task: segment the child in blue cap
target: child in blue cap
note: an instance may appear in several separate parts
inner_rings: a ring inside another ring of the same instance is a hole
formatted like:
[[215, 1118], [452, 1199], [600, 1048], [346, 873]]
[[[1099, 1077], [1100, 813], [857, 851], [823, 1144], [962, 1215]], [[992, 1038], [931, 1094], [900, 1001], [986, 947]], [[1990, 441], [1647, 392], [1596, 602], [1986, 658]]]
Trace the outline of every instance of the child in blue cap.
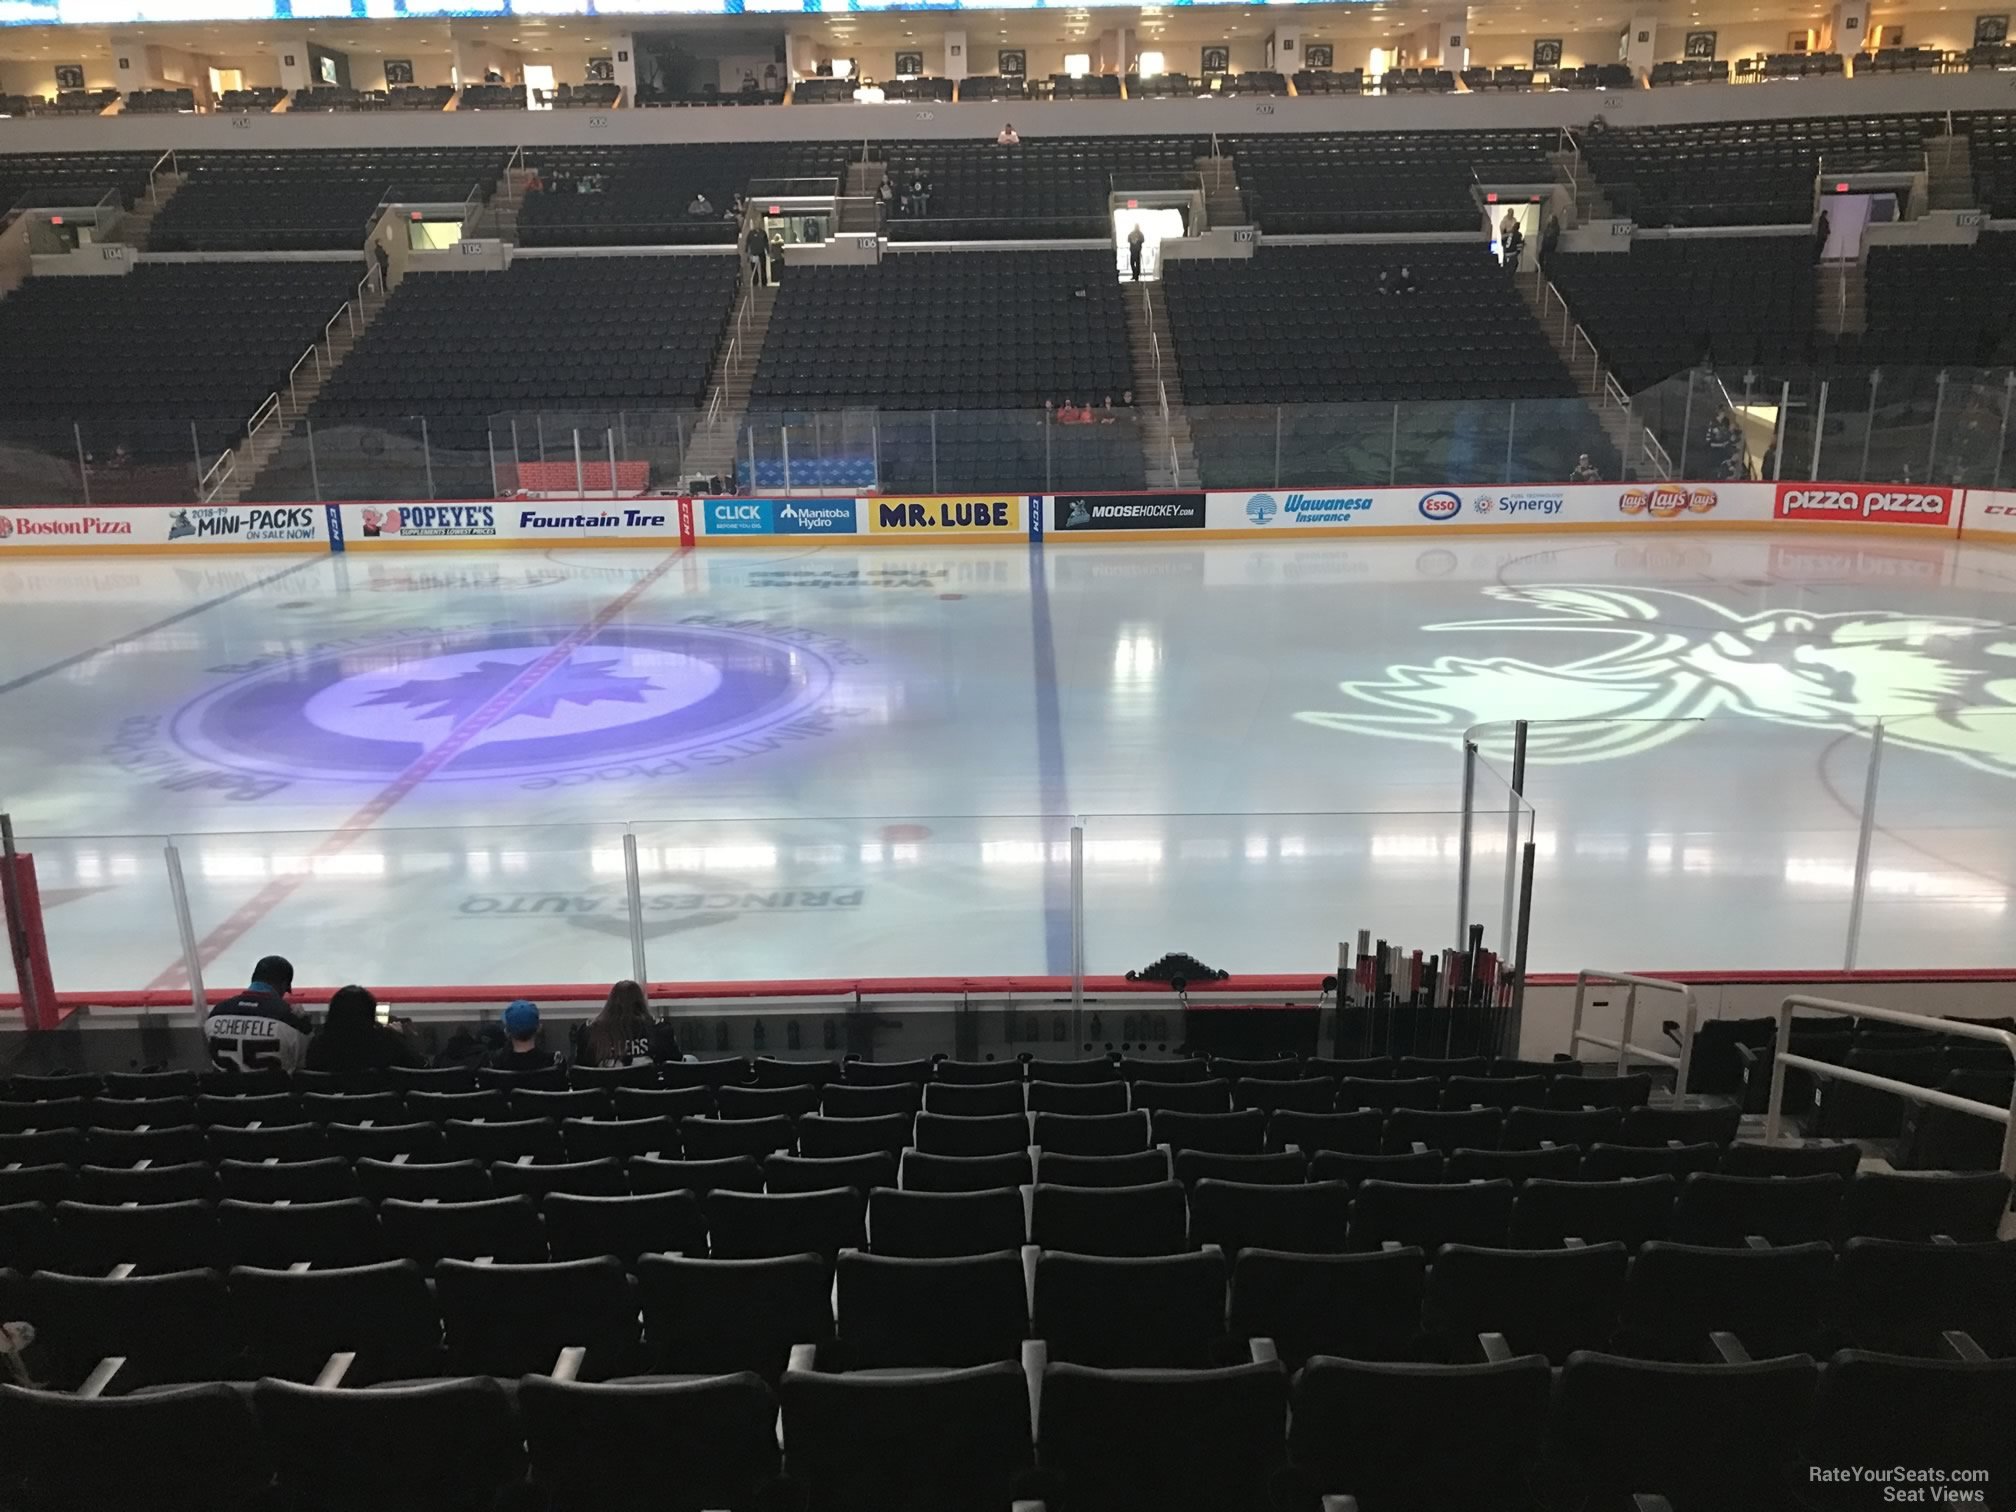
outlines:
[[519, 998], [504, 1008], [501, 1021], [508, 1042], [491, 1056], [489, 1063], [495, 1069], [516, 1072], [544, 1070], [556, 1064], [554, 1055], [538, 1046], [540, 1013], [536, 1003]]

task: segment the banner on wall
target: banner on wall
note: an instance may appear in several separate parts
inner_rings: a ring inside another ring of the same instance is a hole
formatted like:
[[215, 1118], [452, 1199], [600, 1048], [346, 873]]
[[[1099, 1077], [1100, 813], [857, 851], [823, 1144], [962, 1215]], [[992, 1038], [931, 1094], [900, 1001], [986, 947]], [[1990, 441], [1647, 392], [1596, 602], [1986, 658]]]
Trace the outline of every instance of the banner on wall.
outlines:
[[703, 534], [710, 537], [749, 535], [852, 535], [857, 533], [857, 502], [854, 498], [760, 499], [730, 498], [702, 498], [694, 501], [699, 507]]
[[1806, 483], [1776, 484], [1773, 517], [1785, 522], [1862, 523], [1948, 528], [1956, 524], [1954, 489], [1928, 486], [1908, 487], [1859, 484]]
[[1114, 494], [1080, 494], [1050, 495], [1046, 499], [1050, 531], [1059, 535], [1120, 530], [1202, 530], [1206, 522], [1206, 494], [1198, 493]]
[[1436, 527], [1507, 528], [1536, 525], [1625, 528], [1641, 524], [1701, 524], [1772, 519], [1773, 484], [1740, 483], [1580, 484], [1507, 488], [1377, 488], [1345, 490], [1213, 492], [1206, 497], [1206, 527], [1213, 531], [1286, 533], [1301, 529], [1409, 529], [1427, 531]]
[[859, 506], [870, 534], [924, 537], [971, 536], [999, 538], [1026, 533], [1024, 495], [995, 495], [991, 496], [924, 497], [911, 498], [873, 497], [860, 499]]
[[682, 535], [676, 500], [652, 498], [633, 502], [496, 500], [449, 503], [346, 504], [326, 506], [328, 537], [336, 551], [406, 546], [479, 547], [496, 544], [531, 544], [569, 540], [607, 540], [614, 542], [673, 541]]
[[1963, 537], [1998, 537], [2016, 539], [2016, 491], [1970, 489], [1965, 492], [1962, 532]]
[[62, 507], [0, 511], [0, 552], [26, 550], [67, 550], [94, 549], [148, 551], [288, 550], [310, 548], [328, 541], [324, 511], [319, 505], [242, 505]]

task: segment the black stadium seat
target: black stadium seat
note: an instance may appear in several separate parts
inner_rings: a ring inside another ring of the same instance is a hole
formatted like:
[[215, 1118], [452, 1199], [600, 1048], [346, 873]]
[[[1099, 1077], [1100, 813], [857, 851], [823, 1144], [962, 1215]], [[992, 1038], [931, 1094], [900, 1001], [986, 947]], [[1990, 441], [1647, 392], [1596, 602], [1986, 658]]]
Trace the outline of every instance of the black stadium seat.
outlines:
[[657, 1372], [716, 1374], [749, 1370], [773, 1382], [781, 1375], [794, 1345], [819, 1344], [833, 1337], [832, 1266], [821, 1255], [811, 1253], [756, 1260], [727, 1260], [649, 1255], [638, 1261], [637, 1282], [652, 1370]]
[[1117, 1368], [1200, 1368], [1225, 1361], [1227, 1262], [1215, 1252], [1195, 1252], [1147, 1258], [1102, 1257], [1045, 1251], [1037, 1259], [1032, 1317], [1033, 1334], [1048, 1343], [1050, 1359]]
[[1671, 1236], [1676, 1242], [1700, 1245], [1744, 1245], [1754, 1237], [1771, 1244], [1795, 1244], [1832, 1238], [1842, 1200], [1843, 1178], [1830, 1174], [1793, 1177], [1746, 1177], [1694, 1172], [1682, 1181], [1671, 1219]]
[[946, 1193], [902, 1191], [885, 1187], [869, 1194], [868, 1235], [873, 1254], [915, 1258], [967, 1256], [1018, 1248], [1028, 1239], [1022, 1192], [1012, 1187], [989, 1191]]
[[[1018, 1082], [971, 1083], [933, 1083], [922, 1090], [922, 1110], [938, 1114], [957, 1116], [996, 1116], [1022, 1113], [1025, 1107], [1023, 1086]], [[1117, 1087], [1118, 1107], [1111, 1111], [1125, 1111], [1126, 1089]]]
[[1401, 1247], [1360, 1254], [1308, 1255], [1254, 1248], [1243, 1250], [1234, 1261], [1230, 1305], [1230, 1327], [1235, 1336], [1272, 1338], [1282, 1361], [1295, 1369], [1313, 1355], [1334, 1355], [1357, 1359], [1407, 1359], [1417, 1350], [1426, 1265], [1421, 1248]]
[[[504, 1383], [484, 1376], [437, 1382], [335, 1390], [266, 1379], [251, 1393], [264, 1441], [271, 1450], [282, 1495], [325, 1512], [364, 1512], [398, 1506], [438, 1508], [443, 1512], [476, 1512], [525, 1475], [525, 1456]], [[374, 1445], [369, 1455], [353, 1452], [359, 1442]]]
[[1279, 1251], [1321, 1254], [1342, 1252], [1346, 1247], [1352, 1192], [1341, 1183], [1266, 1185], [1205, 1178], [1190, 1189], [1190, 1237], [1193, 1245], [1217, 1244], [1229, 1258], [1250, 1247]]
[[[967, 1192], [1030, 1184], [1033, 1178], [1030, 1160], [1026, 1151], [980, 1156], [932, 1155], [911, 1149], [902, 1156], [900, 1181], [904, 1190], [927, 1192]], [[1167, 1174], [1166, 1163], [1155, 1177], [1129, 1179], [1159, 1179]]]
[[649, 1254], [705, 1255], [707, 1240], [706, 1222], [699, 1196], [689, 1190], [635, 1195], [604, 1196], [553, 1193], [540, 1203], [548, 1246], [554, 1260], [584, 1259], [610, 1254], [634, 1270], [641, 1256]]
[[1547, 1143], [1584, 1147], [1599, 1142], [1614, 1142], [1622, 1120], [1622, 1111], [1610, 1108], [1571, 1109], [1518, 1107], [1508, 1110], [1499, 1141], [1503, 1149], [1533, 1149]]
[[[660, 1512], [669, 1507], [754, 1507], [777, 1471], [776, 1401], [762, 1379], [751, 1373], [738, 1373], [693, 1380], [643, 1380], [606, 1384], [528, 1376], [517, 1385], [517, 1407], [523, 1421], [533, 1483], [550, 1512]], [[608, 1454], [604, 1446], [610, 1438], [654, 1446], [651, 1454]]]
[[[273, 1466], [246, 1394], [229, 1384], [181, 1386], [161, 1392], [83, 1398], [0, 1383], [0, 1438], [10, 1445], [9, 1478], [47, 1507], [122, 1508], [130, 1512], [254, 1512], [267, 1505]], [[220, 1435], [234, 1447], [230, 1454], [193, 1454], [189, 1447], [209, 1435]], [[119, 1453], [104, 1452], [116, 1442]]]
[[1028, 1334], [1028, 1303], [1022, 1259], [1014, 1249], [936, 1259], [862, 1254], [842, 1255], [836, 1272], [837, 1340], [819, 1351], [820, 1368], [839, 1370], [971, 1366], [1019, 1359], [1021, 1342]]
[[231, 1303], [256, 1373], [310, 1384], [334, 1353], [355, 1354], [345, 1382], [356, 1385], [437, 1375], [444, 1369], [439, 1311], [417, 1264], [403, 1260], [350, 1268], [312, 1266], [306, 1270], [235, 1267], [229, 1277]]
[[895, 1187], [898, 1177], [898, 1155], [885, 1149], [856, 1155], [811, 1157], [772, 1154], [763, 1161], [765, 1190], [776, 1193], [820, 1191], [845, 1186], [865, 1193], [879, 1187]]
[[1450, 1363], [1465, 1363], [1479, 1358], [1479, 1334], [1502, 1334], [1515, 1354], [1538, 1354], [1559, 1365], [1576, 1349], [1604, 1349], [1611, 1341], [1624, 1290], [1629, 1257], [1623, 1245], [1615, 1242], [1561, 1250], [1511, 1250], [1449, 1244], [1437, 1251], [1429, 1276], [1424, 1315], [1427, 1332]]
[[1103, 1188], [1084, 1188], [1038, 1183], [1033, 1190], [1029, 1241], [1041, 1247], [1081, 1255], [1122, 1256], [1176, 1255], [1187, 1247], [1185, 1193], [1180, 1183], [1170, 1180], [1144, 1185]]
[[1527, 1355], [1499, 1362], [1450, 1365], [1387, 1363], [1317, 1356], [1295, 1380], [1290, 1441], [1292, 1484], [1314, 1495], [1354, 1497], [1363, 1509], [1486, 1506], [1512, 1508], [1534, 1506], [1551, 1381], [1545, 1357]]
[[1279, 1364], [1247, 1364], [1207, 1370], [1103, 1370], [1059, 1363], [1046, 1369], [1042, 1382], [1039, 1438], [1045, 1470], [1057, 1478], [1065, 1506], [1105, 1512], [1152, 1506], [1175, 1512], [1264, 1512], [1283, 1460], [1288, 1381]]
[[[1675, 1508], [1747, 1508], [1777, 1505], [1783, 1463], [1804, 1429], [1819, 1373], [1811, 1357], [1794, 1355], [1745, 1363], [1656, 1363], [1582, 1351], [1570, 1357], [1561, 1375], [1553, 1456], [1563, 1481], [1589, 1506], [1628, 1506], [1639, 1493], [1663, 1496]], [[1704, 1433], [1655, 1436], [1651, 1443], [1630, 1442], [1635, 1426], [1657, 1422], [1703, 1424]]]
[[880, 1512], [893, 1507], [1008, 1508], [1033, 1461], [1029, 1390], [1020, 1363], [1001, 1362], [954, 1370], [907, 1371], [894, 1376], [856, 1376], [804, 1370], [788, 1371], [779, 1387], [787, 1470], [792, 1480], [816, 1489], [814, 1506], [834, 1512]]

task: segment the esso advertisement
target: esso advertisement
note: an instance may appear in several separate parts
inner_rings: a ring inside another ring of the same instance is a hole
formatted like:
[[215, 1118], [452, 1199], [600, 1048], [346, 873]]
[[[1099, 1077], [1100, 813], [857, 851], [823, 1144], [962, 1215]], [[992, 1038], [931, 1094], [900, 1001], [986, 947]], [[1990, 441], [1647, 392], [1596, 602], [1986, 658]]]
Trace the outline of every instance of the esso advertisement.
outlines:
[[1799, 522], [1885, 524], [1944, 528], [1954, 524], [1954, 491], [1948, 488], [1800, 483], [1778, 484], [1773, 516], [1780, 521]]

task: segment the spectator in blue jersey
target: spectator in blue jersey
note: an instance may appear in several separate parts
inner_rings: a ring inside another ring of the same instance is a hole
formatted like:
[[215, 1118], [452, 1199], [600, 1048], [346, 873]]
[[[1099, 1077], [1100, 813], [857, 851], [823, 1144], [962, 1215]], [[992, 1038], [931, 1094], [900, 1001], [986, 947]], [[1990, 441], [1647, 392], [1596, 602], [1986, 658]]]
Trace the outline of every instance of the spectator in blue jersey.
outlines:
[[294, 982], [294, 968], [286, 958], [275, 955], [262, 958], [255, 966], [248, 989], [209, 1008], [202, 1029], [213, 1063], [225, 1070], [251, 1072], [278, 1070], [290, 1073], [301, 1067], [310, 1038], [310, 1024], [287, 1001]]
[[506, 1006], [501, 1019], [506, 1038], [505, 1045], [491, 1055], [487, 1064], [493, 1069], [519, 1073], [546, 1070], [557, 1064], [555, 1055], [539, 1046], [540, 1013], [537, 1005], [528, 1000], [518, 999]]

